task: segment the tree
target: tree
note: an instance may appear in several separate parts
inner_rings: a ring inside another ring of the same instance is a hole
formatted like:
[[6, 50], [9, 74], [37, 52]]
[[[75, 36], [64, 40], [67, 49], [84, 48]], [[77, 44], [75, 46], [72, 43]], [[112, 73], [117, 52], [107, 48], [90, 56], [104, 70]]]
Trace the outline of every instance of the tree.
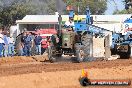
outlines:
[[10, 5], [3, 4], [3, 6], [1, 6], [2, 8], [0, 12], [0, 21], [1, 25], [5, 27], [9, 27], [11, 25], [15, 24], [15, 21], [18, 20], [22, 19], [26, 14], [34, 13], [34, 11], [33, 11], [31, 6], [24, 3], [26, 2], [24, 0], [20, 2], [19, 0], [14, 0], [14, 1], [9, 4]]
[[[47, 14], [55, 14], [56, 11], [60, 11], [61, 12], [63, 11], [65, 4], [68, 5], [74, 5], [72, 6], [76, 7], [75, 12], [78, 12], [78, 9], [80, 14], [85, 14], [85, 10], [87, 6], [89, 6], [92, 14], [103, 14], [106, 9], [106, 1], [104, 0], [76, 0], [78, 1], [74, 0], [64, 0], [64, 3], [63, 0], [0, 0], [0, 25], [1, 25], [5, 27], [9, 27], [10, 25], [14, 25], [16, 20], [20, 20], [25, 16], [31, 14], [31, 15], [40, 14], [38, 15]], [[58, 2], [60, 3], [58, 6]], [[55, 2], [58, 1], [57, 3]], [[64, 13], [62, 13], [60, 13], [62, 14]], [[80, 8], [77, 8], [78, 7]]]
[[55, 14], [56, 10], [57, 12], [56, 7], [56, 1], [54, 0], [30, 0], [30, 5], [31, 3], [36, 10], [36, 13], [39, 15], [43, 15], [41, 14], [45, 15], [44, 14], [50, 15], [48, 14]]
[[132, 8], [132, 0], [126, 0], [124, 1], [125, 3], [125, 9], [128, 10], [130, 8]]
[[65, 5], [71, 5], [76, 8], [75, 10], [76, 14], [78, 11], [78, 9], [80, 14], [84, 14], [85, 12], [86, 7], [89, 6], [91, 13], [92, 14], [104, 14], [104, 13], [107, 8], [107, 2], [106, 4], [107, 0], [65, 0], [63, 1], [67, 4]]
[[131, 14], [132, 12], [132, 0], [125, 0], [123, 1], [124, 3], [124, 7], [126, 8], [120, 11], [116, 11], [112, 14]]
[[[56, 8], [55, 4], [56, 6], [55, 0], [46, 0], [48, 1], [42, 0], [1, 0], [0, 3], [1, 1], [0, 6], [0, 25], [4, 26], [5, 27], [10, 27], [10, 25], [14, 25], [16, 21], [16, 20], [20, 20], [25, 16], [31, 14], [31, 15], [40, 14], [38, 15], [43, 14], [55, 14]], [[7, 3], [8, 1], [8, 5]]]
[[127, 10], [125, 9], [120, 11], [116, 11], [112, 14], [131, 14], [132, 12], [132, 8], [131, 8]]

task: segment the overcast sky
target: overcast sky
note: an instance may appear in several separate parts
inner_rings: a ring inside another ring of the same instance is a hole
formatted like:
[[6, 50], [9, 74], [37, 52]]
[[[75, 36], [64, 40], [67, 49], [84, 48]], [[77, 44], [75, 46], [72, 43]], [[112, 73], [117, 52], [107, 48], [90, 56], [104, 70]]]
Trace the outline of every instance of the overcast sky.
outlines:
[[[107, 4], [107, 8], [108, 8], [105, 13], [106, 14], [108, 15], [113, 13], [115, 9], [115, 5], [113, 1], [114, 0], [108, 0], [109, 2]], [[124, 9], [124, 6], [122, 1], [124, 0], [115, 0], [116, 4], [117, 4], [118, 10], [120, 10]]]

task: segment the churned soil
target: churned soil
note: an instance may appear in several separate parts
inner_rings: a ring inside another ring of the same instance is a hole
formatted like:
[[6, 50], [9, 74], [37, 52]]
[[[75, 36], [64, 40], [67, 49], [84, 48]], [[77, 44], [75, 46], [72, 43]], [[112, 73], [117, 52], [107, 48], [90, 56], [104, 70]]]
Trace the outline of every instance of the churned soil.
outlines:
[[[81, 75], [81, 70], [84, 69], [88, 72], [88, 77], [93, 80], [98, 79], [132, 79], [132, 59], [120, 59], [109, 61], [95, 61], [79, 63], [74, 63], [69, 61], [65, 62], [58, 62], [52, 63], [45, 61], [47, 62], [40, 62], [36, 61], [33, 57], [21, 57], [17, 56], [19, 57], [2, 58], [0, 60], [0, 88], [82, 88], [79, 83], [78, 79]], [[87, 88], [132, 88], [131, 84], [130, 86], [90, 86]]]

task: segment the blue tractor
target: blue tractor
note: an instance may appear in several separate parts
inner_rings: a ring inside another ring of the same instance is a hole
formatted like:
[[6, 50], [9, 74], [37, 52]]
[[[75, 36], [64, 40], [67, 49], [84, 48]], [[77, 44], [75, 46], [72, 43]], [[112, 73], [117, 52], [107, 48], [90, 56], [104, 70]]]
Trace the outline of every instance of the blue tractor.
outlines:
[[[72, 56], [73, 54], [76, 58], [77, 62], [81, 62], [92, 57], [91, 55], [92, 51], [92, 38], [93, 36], [100, 37], [104, 37], [104, 33], [103, 33], [105, 29], [92, 25], [93, 21], [91, 16], [90, 18], [90, 11], [88, 7], [86, 10], [86, 19], [82, 21], [78, 20], [73, 23], [75, 24], [71, 26], [63, 25], [62, 27], [61, 21], [62, 23], [62, 19], [60, 14], [58, 19], [59, 21], [59, 27], [57, 35], [53, 35], [51, 38], [51, 45], [48, 50], [49, 61], [54, 62], [58, 59], [57, 58], [61, 56], [62, 54]], [[74, 12], [72, 8], [69, 12], [69, 19], [72, 20], [73, 20], [74, 16]]]
[[124, 28], [123, 32], [125, 33], [113, 33], [112, 40], [112, 42], [111, 51], [114, 56], [116, 54], [120, 56], [120, 58], [130, 58], [132, 51], [131, 52], [132, 40], [132, 17], [129, 18], [124, 21]]

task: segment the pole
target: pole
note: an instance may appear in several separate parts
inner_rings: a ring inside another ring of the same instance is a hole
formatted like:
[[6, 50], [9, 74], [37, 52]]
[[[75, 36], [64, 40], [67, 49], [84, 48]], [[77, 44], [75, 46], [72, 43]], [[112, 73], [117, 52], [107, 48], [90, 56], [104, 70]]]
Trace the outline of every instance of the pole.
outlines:
[[58, 33], [59, 31], [59, 36], [61, 36], [61, 27], [62, 23], [61, 25], [62, 21], [62, 18], [60, 14], [59, 15], [58, 19], [59, 23], [59, 28]]

